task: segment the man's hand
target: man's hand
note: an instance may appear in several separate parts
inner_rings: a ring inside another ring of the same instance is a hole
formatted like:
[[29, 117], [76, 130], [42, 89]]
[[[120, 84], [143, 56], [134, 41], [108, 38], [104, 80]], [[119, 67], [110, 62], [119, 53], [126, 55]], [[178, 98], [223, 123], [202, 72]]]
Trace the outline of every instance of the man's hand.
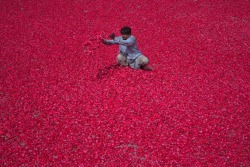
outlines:
[[109, 35], [110, 38], [114, 40], [115, 36], [116, 37], [114, 33], [113, 33]]
[[108, 42], [106, 42], [108, 41], [104, 39], [102, 40], [103, 44], [108, 45], [112, 45]]

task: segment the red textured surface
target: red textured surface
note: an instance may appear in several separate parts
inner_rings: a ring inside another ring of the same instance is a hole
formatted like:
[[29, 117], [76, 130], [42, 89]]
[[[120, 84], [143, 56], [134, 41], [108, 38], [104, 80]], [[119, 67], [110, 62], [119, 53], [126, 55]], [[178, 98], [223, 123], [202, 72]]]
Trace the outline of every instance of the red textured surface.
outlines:
[[[26, 1], [2, 0], [0, 4], [1, 92], [1, 141], [0, 160], [1, 166], [167, 166], [221, 166], [249, 167], [249, 101], [250, 5], [249, 0], [165, 0], [152, 1], [148, 0], [135, 1], [129, 0], [63, 1], [54, 0]], [[100, 39], [107, 36], [112, 32], [119, 34], [120, 28], [125, 25], [131, 26], [133, 33], [138, 39], [139, 48], [148, 56], [155, 71], [149, 72], [116, 66], [117, 46], [106, 46], [100, 43]]]

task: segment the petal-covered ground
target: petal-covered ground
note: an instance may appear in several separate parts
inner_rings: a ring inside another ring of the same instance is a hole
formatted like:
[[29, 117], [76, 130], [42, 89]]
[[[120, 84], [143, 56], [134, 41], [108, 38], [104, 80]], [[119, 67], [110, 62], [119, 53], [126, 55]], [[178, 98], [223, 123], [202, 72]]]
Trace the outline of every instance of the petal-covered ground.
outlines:
[[[31, 0], [1, 0], [0, 5], [0, 64], [1, 88], [0, 92], [1, 106], [0, 138], [1, 142], [0, 157], [0, 166], [132, 166], [148, 166], [199, 167], [203, 166], [228, 167], [249, 167], [249, 142], [250, 116], [249, 112], [250, 48], [250, 4], [249, 0], [143, 0], [138, 1], [108, 0], [45, 0], [41, 1]], [[105, 46], [100, 41], [113, 32], [118, 35], [120, 28], [126, 25], [131, 26], [133, 34], [137, 37], [140, 50], [150, 59], [150, 65], [155, 69], [149, 72], [116, 66], [117, 46]]]

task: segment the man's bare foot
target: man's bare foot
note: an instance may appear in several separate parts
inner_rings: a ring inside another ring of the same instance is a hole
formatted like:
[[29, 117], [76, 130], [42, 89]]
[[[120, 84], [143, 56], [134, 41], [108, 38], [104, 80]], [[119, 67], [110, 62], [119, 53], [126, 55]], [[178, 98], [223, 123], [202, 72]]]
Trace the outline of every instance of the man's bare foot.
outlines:
[[149, 65], [145, 65], [140, 68], [146, 71], [152, 71], [153, 70], [152, 67], [148, 66]]

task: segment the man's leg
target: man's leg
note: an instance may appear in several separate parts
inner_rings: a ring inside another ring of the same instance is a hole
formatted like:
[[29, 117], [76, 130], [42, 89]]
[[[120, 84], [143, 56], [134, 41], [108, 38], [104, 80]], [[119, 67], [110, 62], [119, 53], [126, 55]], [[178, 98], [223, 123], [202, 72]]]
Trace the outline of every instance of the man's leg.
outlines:
[[142, 55], [140, 55], [137, 59], [138, 65], [139, 65], [141, 69], [149, 71], [153, 70], [152, 69], [149, 65], [148, 67], [149, 60], [146, 56]]
[[124, 55], [120, 54], [117, 56], [117, 61], [120, 65], [124, 66], [128, 66], [128, 64], [127, 59]]

